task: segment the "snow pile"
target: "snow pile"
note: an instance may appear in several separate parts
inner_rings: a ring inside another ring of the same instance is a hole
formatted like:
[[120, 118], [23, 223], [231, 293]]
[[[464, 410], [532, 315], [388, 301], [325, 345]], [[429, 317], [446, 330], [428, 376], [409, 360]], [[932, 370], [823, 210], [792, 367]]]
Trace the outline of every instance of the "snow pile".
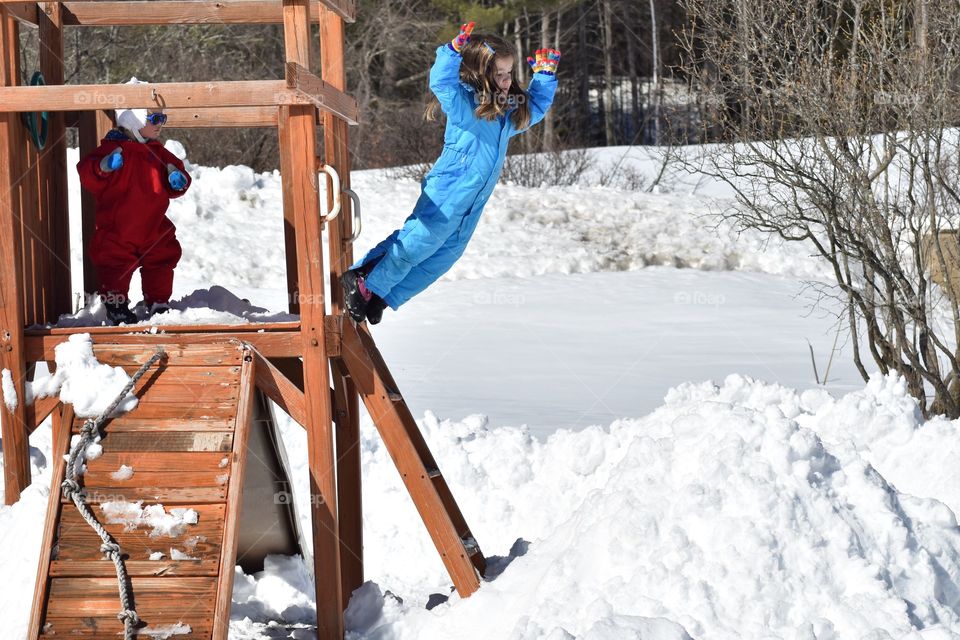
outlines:
[[[31, 384], [28, 390], [28, 398], [48, 397], [58, 394], [62, 402], [73, 404], [76, 415], [82, 417], [97, 416], [106, 410], [131, 379], [121, 367], [112, 367], [98, 362], [93, 353], [92, 341], [89, 334], [73, 334], [64, 342], [55, 347], [56, 370], [53, 375], [38, 380]], [[115, 414], [126, 412], [137, 406], [138, 399], [130, 392], [118, 405]]]
[[11, 371], [5, 368], [0, 373], [0, 388], [2, 388], [3, 401], [8, 410], [12, 412], [15, 411], [19, 403]]
[[[904, 636], [922, 628], [926, 638], [960, 634], [960, 533], [953, 511], [936, 499], [941, 487], [956, 496], [957, 488], [948, 481], [960, 463], [960, 451], [939, 446], [952, 423], [921, 423], [900, 379], [877, 377], [862, 391], [835, 400], [823, 391], [805, 393], [732, 375], [722, 384], [683, 384], [670, 392], [663, 407], [643, 419], [619, 420], [608, 427], [558, 432], [542, 443], [520, 428], [490, 429], [480, 416], [460, 422], [441, 421], [428, 414], [420, 426], [489, 561], [493, 578], [467, 601], [449, 593], [449, 580], [382, 444], [367, 423], [363, 432], [366, 571], [372, 581], [356, 594], [348, 614], [352, 638], [686, 638], [770, 637], [831, 639]], [[911, 435], [898, 446], [893, 439], [877, 449], [893, 475], [910, 475], [916, 496], [900, 491], [861, 454], [866, 439], [901, 430]], [[237, 637], [252, 637], [250, 583], [242, 600], [247, 613], [234, 615]], [[910, 460], [933, 456], [936, 463], [910, 469]], [[304, 477], [296, 498], [302, 503]]]
[[123, 481], [128, 480], [133, 477], [134, 473], [134, 469], [128, 465], [122, 464], [118, 469], [110, 474], [111, 478], [117, 481]]
[[163, 536], [174, 537], [181, 536], [189, 524], [198, 524], [198, 513], [192, 508], [172, 508], [168, 513], [162, 504], [153, 504], [143, 507], [142, 501], [131, 502], [127, 501], [104, 502], [100, 506], [100, 510], [107, 523], [114, 524], [123, 524], [126, 531], [131, 531], [142, 526], [151, 527], [150, 536], [155, 537]]

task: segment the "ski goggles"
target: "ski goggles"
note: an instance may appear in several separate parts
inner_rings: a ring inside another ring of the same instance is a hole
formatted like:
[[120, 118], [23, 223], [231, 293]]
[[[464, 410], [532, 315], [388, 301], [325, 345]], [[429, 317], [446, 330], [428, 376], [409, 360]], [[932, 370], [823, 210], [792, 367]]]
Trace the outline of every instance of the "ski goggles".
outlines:
[[167, 115], [163, 113], [148, 113], [146, 117], [146, 122], [151, 125], [157, 126], [164, 125], [167, 121]]

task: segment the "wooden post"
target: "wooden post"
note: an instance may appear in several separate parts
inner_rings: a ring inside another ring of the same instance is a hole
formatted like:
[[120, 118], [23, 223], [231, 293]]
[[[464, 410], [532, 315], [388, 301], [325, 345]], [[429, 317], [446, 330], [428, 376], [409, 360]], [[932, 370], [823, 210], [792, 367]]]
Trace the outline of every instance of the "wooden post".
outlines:
[[[343, 609], [347, 606], [352, 592], [364, 583], [363, 557], [362, 478], [359, 421], [359, 397], [353, 382], [340, 367], [333, 367], [335, 411], [337, 426], [338, 494], [343, 584]], [[330, 289], [332, 314], [337, 317], [343, 313], [343, 296], [339, 281], [340, 276], [353, 263], [352, 236], [352, 202], [347, 198], [342, 198], [341, 213], [328, 227], [330, 259]], [[321, 79], [342, 91], [346, 90], [344, 59], [344, 35], [343, 18], [328, 9], [320, 8]], [[323, 115], [325, 162], [337, 169], [343, 190], [350, 187], [350, 162], [348, 144], [348, 125], [341, 119], [325, 111]], [[333, 204], [334, 195], [328, 178], [327, 196], [328, 210]]]
[[[91, 260], [88, 249], [95, 230], [95, 221], [96, 201], [92, 194], [83, 189], [81, 193], [83, 262], [83, 288], [86, 296], [93, 296], [99, 290], [99, 283], [96, 270]], [[112, 127], [112, 122], [105, 112], [98, 110], [94, 111], [81, 111], [79, 117], [79, 149], [81, 158], [93, 151], [100, 143]], [[75, 166], [69, 169], [75, 171]]]
[[[309, 5], [301, 0], [283, 0], [283, 13], [285, 56], [285, 62], [296, 62], [310, 70], [309, 41]], [[284, 207], [284, 231], [288, 297], [288, 308], [290, 313], [300, 314], [300, 307], [298, 279], [298, 258], [295, 226], [293, 212]]]
[[343, 635], [340, 553], [337, 511], [336, 476], [331, 418], [329, 367], [327, 358], [324, 319], [324, 272], [317, 176], [315, 169], [316, 143], [316, 108], [312, 106], [282, 106], [280, 110], [279, 129], [284, 211], [294, 222], [297, 248], [305, 395], [314, 549], [314, 568], [319, 639], [341, 640]]
[[[47, 146], [42, 152], [40, 161], [41, 191], [46, 197], [47, 246], [44, 250], [51, 252], [47, 288], [50, 294], [45, 303], [46, 321], [55, 321], [59, 315], [72, 312], [72, 287], [71, 280], [66, 153], [66, 130], [63, 112], [49, 112]], [[40, 45], [39, 54], [41, 71], [47, 85], [62, 85], [64, 81], [64, 62], [63, 5], [58, 2], [41, 3], [38, 13]]]
[[[1, 113], [0, 118], [0, 371], [10, 371], [17, 398], [16, 406], [12, 409], [4, 402], [0, 402], [0, 415], [4, 460], [4, 494], [6, 504], [13, 504], [30, 482], [30, 475], [25, 395], [26, 367], [23, 330], [24, 326], [22, 268], [19, 211], [19, 199], [15, 193], [24, 168], [20, 166], [21, 150], [16, 142], [22, 139], [17, 130], [20, 126], [18, 113]], [[0, 6], [0, 53], [3, 57], [0, 67], [0, 86], [10, 86], [16, 83], [16, 60], [19, 55], [19, 32], [17, 24], [4, 7]]]

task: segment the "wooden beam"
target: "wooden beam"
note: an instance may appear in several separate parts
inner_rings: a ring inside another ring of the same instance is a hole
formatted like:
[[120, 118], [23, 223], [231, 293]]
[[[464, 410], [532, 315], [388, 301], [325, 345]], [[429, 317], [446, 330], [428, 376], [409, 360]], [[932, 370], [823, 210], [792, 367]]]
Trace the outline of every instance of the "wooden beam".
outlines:
[[329, 363], [326, 354], [324, 315], [324, 266], [321, 222], [318, 215], [319, 203], [317, 176], [315, 169], [316, 147], [316, 111], [312, 106], [281, 106], [279, 128], [282, 187], [284, 208], [293, 212], [296, 232], [299, 292], [301, 315], [309, 465], [318, 630], [319, 640], [342, 640], [344, 629], [342, 610], [342, 593], [336, 477], [330, 396]]
[[[63, 113], [48, 113], [48, 134], [46, 147], [40, 152], [40, 179], [41, 197], [45, 199], [47, 245], [45, 249], [49, 254], [49, 271], [46, 275], [50, 296], [45, 302], [46, 322], [55, 321], [60, 315], [72, 312], [72, 282], [70, 261], [69, 212], [68, 208], [66, 128]], [[39, 49], [40, 69], [47, 85], [64, 85], [64, 33], [61, 6], [57, 1], [39, 4]]]
[[228, 640], [234, 570], [237, 560], [237, 549], [239, 538], [239, 529], [249, 436], [252, 425], [256, 392], [253, 356], [249, 349], [245, 349], [241, 367], [238, 411], [235, 423], [228, 489], [227, 503], [219, 567], [220, 567], [214, 612], [214, 640]]
[[[220, 0], [175, 0], [141, 1], [70, 0], [62, 3], [69, 17], [66, 23], [71, 26], [124, 26], [147, 25], [216, 24], [277, 24], [282, 22], [280, 4], [274, 0], [231, 0], [227, 2]], [[354, 0], [321, 0], [324, 5], [348, 22], [355, 22], [356, 7]], [[0, 4], [10, 5], [15, 17], [36, 24], [30, 17], [37, 3], [23, 0], [0, 0]], [[313, 15], [317, 15], [317, 10], [312, 10]], [[316, 7], [321, 2], [313, 2]]]
[[30, 433], [33, 433], [43, 422], [59, 405], [60, 400], [58, 396], [50, 396], [37, 399], [33, 403], [27, 406], [27, 424]]
[[191, 108], [237, 106], [270, 106], [280, 104], [312, 104], [314, 100], [303, 96], [303, 91], [291, 91], [286, 82], [277, 80], [261, 80], [257, 81], [160, 83], [132, 85], [121, 84], [105, 85], [25, 86], [0, 88], [0, 111], [30, 111], [41, 107], [47, 111], [65, 111], [124, 107], [129, 108]]
[[[17, 195], [19, 183], [24, 169], [20, 166], [22, 130], [17, 114], [5, 113], [0, 116], [0, 370], [10, 371], [17, 398], [16, 408], [10, 409], [5, 402], [0, 403], [0, 416], [2, 444], [4, 460], [4, 496], [6, 504], [12, 504], [18, 500], [22, 491], [30, 484], [30, 472], [25, 394], [26, 362], [23, 330], [24, 324], [21, 236], [21, 222], [18, 215], [20, 204]], [[9, 86], [17, 81], [17, 61], [19, 57], [19, 24], [10, 16], [5, 7], [0, 7], [0, 86]]]
[[258, 352], [254, 349], [255, 376], [257, 388], [264, 392], [267, 396], [300, 425], [306, 427], [306, 419], [304, 393], [275, 366]]
[[398, 392], [397, 386], [364, 325], [357, 327], [352, 321], [344, 319], [340, 360], [348, 370], [386, 446], [459, 594], [466, 598], [479, 588], [480, 582], [477, 572], [484, 569], [482, 554], [473, 540], [468, 547], [467, 541], [472, 536], [409, 409]]
[[42, 541], [29, 628], [28, 638], [39, 638], [41, 631], [41, 623], [45, 618], [49, 585], [47, 574], [51, 560], [55, 532], [59, 529], [58, 523], [60, 511], [61, 493], [61, 484], [66, 474], [66, 464], [65, 455], [69, 453], [71, 437], [71, 427], [74, 416], [73, 405], [61, 405], [54, 418], [51, 449], [52, 459], [52, 476]]
[[[95, 217], [97, 205], [95, 197], [84, 189], [81, 189], [81, 233], [83, 264], [83, 290], [88, 298], [96, 294], [99, 287], [99, 281], [96, 268], [93, 264], [89, 247], [95, 231]], [[78, 135], [81, 158], [95, 150], [113, 126], [112, 119], [102, 110], [79, 112]]]
[[321, 109], [337, 116], [353, 126], [359, 124], [359, 111], [356, 99], [352, 97], [319, 78], [300, 65], [295, 62], [286, 62], [286, 77], [287, 87], [303, 98], [311, 102]]
[[[167, 109], [163, 112], [169, 117], [164, 129], [194, 128], [276, 127], [278, 119], [276, 106], [243, 107], [219, 107], [188, 109], [182, 108]], [[68, 128], [81, 126], [80, 118], [86, 113], [95, 113], [90, 111], [69, 111], [64, 113], [65, 123]]]
[[195, 82], [125, 85], [0, 86], [0, 112], [27, 112], [40, 108], [49, 112], [122, 107], [130, 108], [197, 109], [203, 108], [275, 106], [280, 105], [315, 105], [321, 109], [330, 111], [352, 124], [358, 124], [358, 107], [355, 99], [323, 82], [304, 68], [290, 67], [288, 63], [286, 80], [266, 80], [223, 82]]
[[[337, 427], [336, 435], [338, 470], [338, 499], [341, 545], [343, 604], [345, 610], [351, 594], [364, 583], [362, 488], [362, 472], [359, 417], [359, 397], [355, 386], [341, 362], [332, 368], [334, 388], [334, 410]], [[352, 200], [343, 196], [339, 216], [327, 225], [329, 246], [331, 315], [327, 320], [337, 334], [343, 332], [339, 326], [343, 319], [343, 295], [339, 280], [341, 275], [353, 262], [352, 244], [348, 241], [352, 235]], [[343, 19], [331, 11], [322, 10], [320, 27], [321, 69], [322, 80], [337, 89], [345, 90], [344, 37]], [[348, 145], [349, 128], [346, 122], [329, 112], [323, 112], [324, 156], [326, 163], [334, 167], [340, 176], [342, 190], [350, 187], [350, 159]], [[327, 177], [327, 208], [332, 208], [334, 196], [331, 180]]]
[[7, 3], [7, 9], [12, 17], [24, 24], [32, 26], [37, 26], [38, 22], [38, 5], [36, 1], [33, 2], [13, 3]]
[[[93, 2], [73, 1], [63, 2], [67, 15], [66, 24], [72, 26], [122, 26], [155, 25], [217, 24], [278, 24], [282, 22], [281, 4], [273, 0], [232, 0], [225, 2], [221, 0], [153, 1], [122, 0]], [[318, 10], [320, 3], [314, 2]]]
[[[112, 344], [140, 345], [146, 348], [165, 345], [183, 345], [220, 343], [230, 340], [249, 343], [266, 357], [298, 357], [302, 351], [302, 340], [298, 331], [256, 332], [238, 332], [233, 333], [225, 332], [176, 333], [152, 334], [148, 333], [116, 334], [93, 334], [94, 342], [108, 342]], [[55, 346], [68, 340], [68, 335], [63, 334], [27, 335], [25, 342], [30, 361], [39, 361], [50, 362], [55, 360]]]

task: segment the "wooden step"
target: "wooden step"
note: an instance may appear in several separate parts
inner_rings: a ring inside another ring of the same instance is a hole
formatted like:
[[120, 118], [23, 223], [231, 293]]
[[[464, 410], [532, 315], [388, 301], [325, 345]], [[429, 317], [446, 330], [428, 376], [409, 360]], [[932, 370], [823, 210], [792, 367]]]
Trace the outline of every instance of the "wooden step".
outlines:
[[[50, 638], [103, 636], [123, 633], [123, 624], [116, 618], [120, 608], [116, 578], [53, 577], [50, 581], [48, 607], [43, 633]], [[148, 627], [154, 629], [176, 625], [188, 625], [192, 632], [188, 635], [176, 635], [171, 637], [209, 638], [212, 634], [214, 603], [217, 591], [217, 579], [213, 577], [132, 577], [131, 582], [137, 614]], [[150, 637], [143, 632], [150, 629], [141, 629], [141, 636]]]
[[[223, 535], [225, 508], [224, 504], [180, 504], [173, 508], [192, 509], [197, 512], [197, 523], [183, 525], [175, 536], [157, 535], [152, 527], [142, 524], [133, 528], [128, 524], [111, 522], [101, 505], [93, 505], [92, 511], [97, 520], [120, 546], [124, 555], [131, 560], [148, 561], [153, 552], [161, 552], [168, 561], [175, 551], [202, 560], [219, 559]], [[85, 522], [77, 510], [71, 506], [63, 510], [53, 559], [64, 562], [97, 560], [103, 557], [100, 547], [101, 542], [95, 531]], [[163, 505], [168, 513], [171, 508]]]

